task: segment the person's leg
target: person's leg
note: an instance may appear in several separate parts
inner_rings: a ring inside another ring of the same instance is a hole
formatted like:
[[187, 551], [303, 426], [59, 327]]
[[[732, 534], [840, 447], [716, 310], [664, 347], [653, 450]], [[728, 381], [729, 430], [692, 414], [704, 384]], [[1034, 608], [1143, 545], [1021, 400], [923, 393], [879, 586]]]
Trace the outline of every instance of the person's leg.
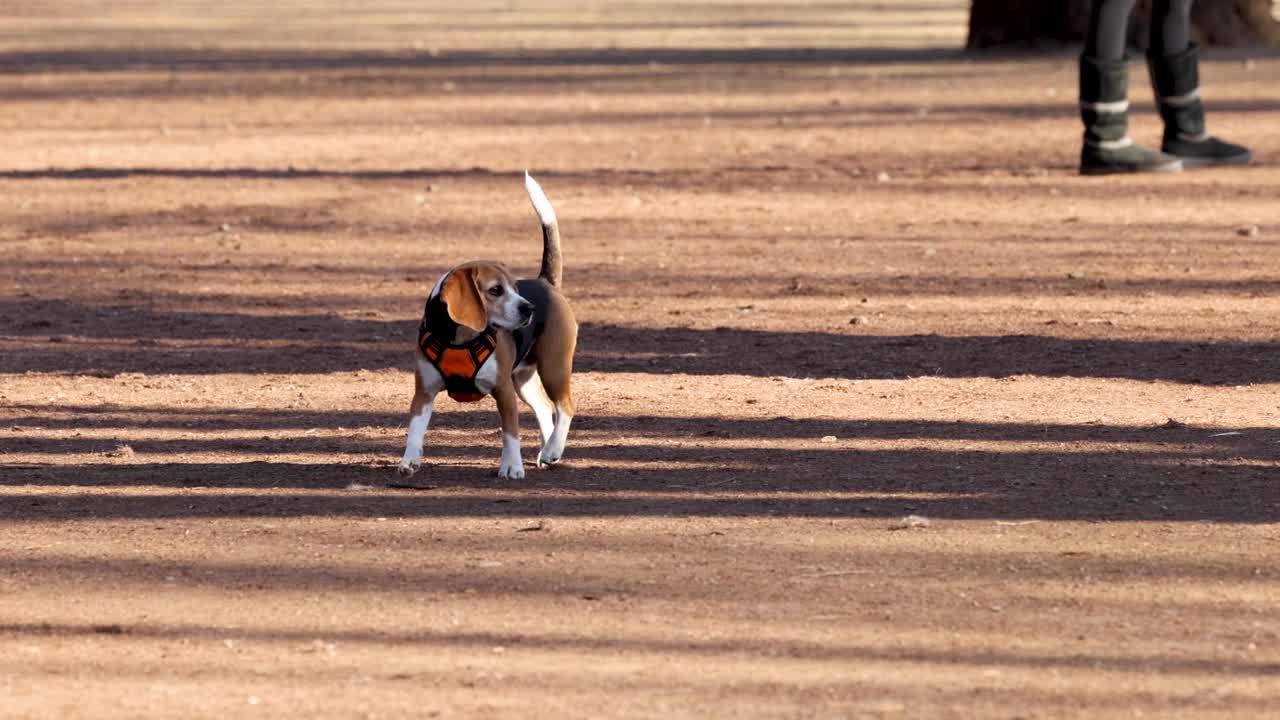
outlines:
[[1190, 47], [1190, 13], [1192, 0], [1153, 0], [1150, 45], [1150, 54], [1162, 56], [1183, 52]]
[[1222, 141], [1209, 135], [1205, 126], [1204, 107], [1200, 97], [1198, 70], [1198, 48], [1190, 43], [1190, 12], [1192, 0], [1154, 0], [1148, 63], [1160, 113], [1165, 124], [1162, 150], [1181, 159], [1185, 166], [1242, 164], [1250, 162], [1251, 154], [1247, 148]]
[[1084, 51], [1087, 56], [1106, 62], [1115, 62], [1123, 60], [1126, 48], [1128, 21], [1137, 0], [1093, 0]]
[[1128, 71], [1124, 59], [1128, 18], [1136, 0], [1094, 0], [1084, 52], [1080, 57], [1079, 78], [1079, 108], [1085, 128], [1080, 165], [1081, 174], [1102, 174], [1144, 172], [1178, 172], [1182, 167], [1177, 159], [1134, 144], [1127, 134], [1128, 106]]

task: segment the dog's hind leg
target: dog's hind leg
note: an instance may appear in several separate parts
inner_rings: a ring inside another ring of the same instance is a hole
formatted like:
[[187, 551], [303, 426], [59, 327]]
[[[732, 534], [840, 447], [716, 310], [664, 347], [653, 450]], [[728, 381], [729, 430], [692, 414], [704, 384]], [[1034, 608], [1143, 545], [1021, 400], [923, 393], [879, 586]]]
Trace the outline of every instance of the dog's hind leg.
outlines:
[[522, 365], [517, 367], [513, 375], [514, 384], [520, 397], [533, 411], [538, 423], [541, 440], [544, 447], [552, 436], [554, 428], [554, 406], [547, 396], [535, 367], [528, 365]]
[[539, 358], [539, 374], [546, 393], [555, 410], [553, 427], [549, 437], [544, 437], [544, 443], [539, 456], [539, 466], [558, 464], [563, 455], [571, 422], [576, 410], [571, 390], [572, 354], [550, 358]]

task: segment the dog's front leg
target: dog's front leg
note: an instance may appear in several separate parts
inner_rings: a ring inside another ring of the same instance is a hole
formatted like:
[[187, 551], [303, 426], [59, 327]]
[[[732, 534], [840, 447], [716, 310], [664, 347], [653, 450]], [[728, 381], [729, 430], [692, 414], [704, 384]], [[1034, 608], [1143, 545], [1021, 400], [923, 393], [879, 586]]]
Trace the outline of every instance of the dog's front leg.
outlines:
[[503, 441], [501, 460], [498, 477], [513, 480], [523, 479], [525, 475], [520, 445], [517, 394], [508, 376], [507, 382], [501, 382], [494, 388], [493, 393], [500, 414], [503, 434]]
[[403, 477], [409, 477], [419, 469], [422, 461], [424, 438], [432, 415], [434, 398], [444, 387], [444, 380], [431, 364], [426, 362], [419, 352], [415, 377], [415, 391], [411, 406], [405, 451], [397, 469], [398, 474]]
[[403, 477], [410, 477], [421, 467], [424, 439], [432, 414], [435, 394], [427, 394], [420, 389], [415, 393], [411, 406], [405, 450], [397, 469], [398, 474]]

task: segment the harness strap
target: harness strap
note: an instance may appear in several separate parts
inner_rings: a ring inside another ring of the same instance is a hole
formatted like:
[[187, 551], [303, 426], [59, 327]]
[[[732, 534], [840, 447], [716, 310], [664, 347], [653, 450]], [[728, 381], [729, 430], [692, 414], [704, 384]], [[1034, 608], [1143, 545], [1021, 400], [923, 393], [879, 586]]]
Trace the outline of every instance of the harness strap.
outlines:
[[475, 384], [475, 378], [480, 369], [496, 349], [496, 333], [491, 327], [474, 339], [462, 345], [447, 344], [423, 327], [420, 331], [418, 343], [424, 355], [444, 378], [448, 395], [459, 402], [474, 402], [484, 397]]

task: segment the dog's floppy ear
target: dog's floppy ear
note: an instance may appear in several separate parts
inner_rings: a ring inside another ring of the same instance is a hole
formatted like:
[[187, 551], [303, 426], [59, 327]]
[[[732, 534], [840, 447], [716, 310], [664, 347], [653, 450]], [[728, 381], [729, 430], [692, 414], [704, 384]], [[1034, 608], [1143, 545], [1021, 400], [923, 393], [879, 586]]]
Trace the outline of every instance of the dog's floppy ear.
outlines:
[[475, 279], [475, 272], [473, 268], [463, 268], [451, 272], [441, 287], [440, 296], [446, 304], [447, 312], [453, 321], [477, 332], [484, 331], [488, 324], [487, 315]]

